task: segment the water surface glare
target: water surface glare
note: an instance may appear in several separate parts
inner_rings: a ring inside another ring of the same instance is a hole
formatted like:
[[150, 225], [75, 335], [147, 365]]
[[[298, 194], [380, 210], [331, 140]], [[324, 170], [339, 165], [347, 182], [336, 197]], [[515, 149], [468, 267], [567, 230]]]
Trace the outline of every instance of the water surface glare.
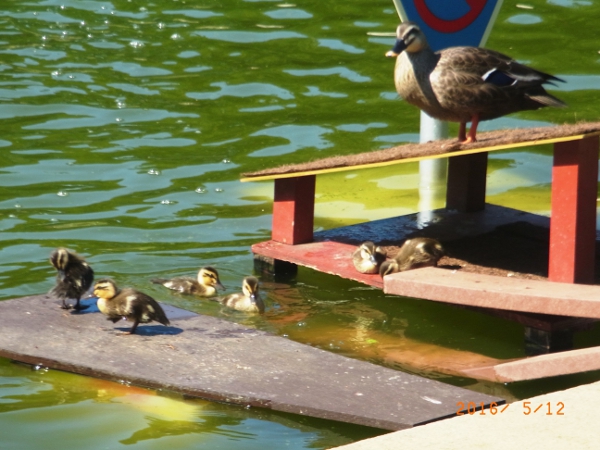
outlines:
[[[338, 3], [237, 0], [193, 2], [178, 0], [131, 1], [31, 0], [0, 5], [0, 152], [0, 300], [43, 293], [52, 287], [55, 275], [47, 259], [53, 248], [64, 245], [87, 257], [97, 274], [139, 289], [166, 303], [253, 326], [320, 348], [511, 399], [525, 397], [599, 379], [598, 373], [506, 386], [453, 377], [438, 370], [443, 361], [469, 362], [478, 357], [505, 359], [523, 356], [523, 328], [514, 323], [439, 304], [394, 297], [353, 282], [302, 268], [292, 282], [260, 281], [268, 309], [262, 318], [222, 311], [216, 303], [175, 295], [148, 281], [152, 278], [194, 274], [204, 264], [217, 267], [228, 292], [240, 289], [242, 277], [252, 273], [251, 244], [270, 238], [272, 183], [239, 183], [240, 174], [272, 166], [377, 149], [418, 140], [418, 111], [397, 97], [392, 80], [393, 61], [383, 57], [394, 39], [367, 34], [393, 32], [398, 22], [392, 1]], [[375, 435], [376, 430], [260, 410], [215, 404], [39, 368], [34, 369], [0, 359], [0, 433], [7, 448], [114, 448], [127, 445], [139, 448], [188, 448], [202, 444], [212, 449], [262, 448], [323, 449]], [[594, 121], [600, 116], [600, 50], [592, 18], [600, 17], [600, 3], [584, 1], [533, 0], [526, 11], [514, 0], [505, 0], [487, 46], [567, 81], [549, 90], [569, 104], [569, 108], [520, 113], [480, 125], [482, 130]], [[418, 209], [418, 166], [409, 165], [322, 177], [317, 182], [316, 228], [321, 229], [414, 212]], [[538, 147], [490, 155], [487, 202], [544, 214], [550, 210], [551, 149]], [[598, 345], [600, 329], [577, 334], [576, 346]]]

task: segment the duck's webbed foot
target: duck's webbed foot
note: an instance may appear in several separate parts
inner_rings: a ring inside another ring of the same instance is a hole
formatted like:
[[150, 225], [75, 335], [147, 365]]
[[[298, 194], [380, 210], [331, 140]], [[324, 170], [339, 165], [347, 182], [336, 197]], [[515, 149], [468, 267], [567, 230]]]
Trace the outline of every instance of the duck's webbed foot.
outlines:
[[64, 299], [62, 301], [61, 309], [68, 310], [73, 308], [73, 306], [69, 304], [66, 303]]

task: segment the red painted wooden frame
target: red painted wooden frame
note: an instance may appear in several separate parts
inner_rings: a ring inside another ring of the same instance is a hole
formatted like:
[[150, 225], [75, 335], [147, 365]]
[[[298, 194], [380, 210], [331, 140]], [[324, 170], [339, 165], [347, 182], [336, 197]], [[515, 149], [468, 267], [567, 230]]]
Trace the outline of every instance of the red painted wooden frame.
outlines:
[[[593, 283], [595, 266], [596, 220], [596, 209], [598, 185], [599, 136], [591, 136], [581, 139], [554, 144], [549, 261], [549, 280], [570, 283]], [[273, 212], [272, 241], [292, 245], [313, 242], [315, 186], [316, 182], [315, 174], [297, 177], [276, 179]], [[447, 185], [447, 208], [467, 212], [474, 212], [483, 209], [485, 202], [487, 152], [450, 158]]]
[[549, 278], [552, 281], [574, 283], [593, 283], [595, 266], [596, 216], [598, 181], [598, 164], [599, 142], [598, 135], [582, 139], [559, 143], [554, 145], [554, 160], [552, 176], [552, 208], [550, 225]]
[[274, 189], [273, 219], [272, 230], [272, 240], [283, 243], [292, 245], [313, 242], [314, 215], [315, 191], [316, 179], [315, 175], [299, 177], [276, 179]]

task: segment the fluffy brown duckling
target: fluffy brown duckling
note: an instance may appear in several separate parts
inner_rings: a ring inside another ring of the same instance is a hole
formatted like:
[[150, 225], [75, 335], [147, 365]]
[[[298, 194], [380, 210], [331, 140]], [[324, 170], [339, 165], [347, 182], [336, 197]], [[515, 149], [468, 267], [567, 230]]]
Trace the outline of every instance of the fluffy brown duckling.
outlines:
[[217, 300], [223, 305], [236, 310], [247, 312], [263, 313], [265, 309], [264, 303], [259, 294], [259, 282], [257, 278], [252, 276], [249, 276], [244, 278], [242, 286], [242, 293], [237, 293], [231, 294]]
[[119, 289], [113, 280], [109, 279], [102, 279], [95, 284], [93, 294], [98, 297], [98, 309], [107, 316], [107, 319], [115, 323], [121, 320], [133, 321], [133, 325], [129, 332], [123, 334], [134, 334], [137, 328], [140, 323], [148, 323], [152, 321], [156, 321], [166, 326], [170, 323], [159, 303], [151, 297], [146, 294], [130, 288]]
[[[83, 295], [91, 287], [94, 277], [94, 272], [87, 262], [80, 256], [61, 247], [54, 250], [49, 257], [50, 262], [58, 272], [55, 286], [50, 292], [62, 300], [62, 309], [68, 309], [73, 308], [76, 310], [86, 309], [80, 305], [80, 300]], [[66, 299], [75, 299], [77, 304], [71, 305], [66, 303]]]
[[380, 265], [386, 260], [386, 254], [384, 250], [370, 241], [366, 241], [359, 246], [353, 253], [352, 258], [354, 266], [360, 273], [373, 274], [378, 273]]
[[[396, 90], [405, 101], [418, 107], [431, 117], [441, 120], [459, 122], [459, 140], [464, 143], [475, 142], [477, 126], [480, 121], [492, 119], [523, 110], [534, 110], [544, 107], [565, 107], [565, 103], [550, 94], [544, 89], [543, 85], [563, 81], [555, 76], [536, 70], [515, 61], [510, 57], [495, 51], [477, 47], [450, 47], [434, 53], [429, 46], [425, 36], [419, 27], [414, 22], [404, 22], [397, 29], [397, 38], [395, 47], [385, 55], [397, 58], [394, 75]], [[466, 129], [466, 122], [471, 122], [471, 127], [467, 136]]]
[[217, 270], [212, 267], [208, 266], [200, 269], [196, 279], [186, 276], [169, 279], [162, 279], [158, 278], [150, 280], [156, 284], [160, 284], [172, 290], [174, 290], [184, 294], [190, 294], [205, 297], [211, 297], [217, 295], [217, 288], [225, 289], [225, 287], [221, 284]]
[[435, 267], [445, 252], [440, 242], [433, 238], [417, 237], [404, 242], [398, 253], [394, 258], [384, 262], [380, 268], [380, 274], [382, 277], [389, 274], [423, 267], [433, 266]]

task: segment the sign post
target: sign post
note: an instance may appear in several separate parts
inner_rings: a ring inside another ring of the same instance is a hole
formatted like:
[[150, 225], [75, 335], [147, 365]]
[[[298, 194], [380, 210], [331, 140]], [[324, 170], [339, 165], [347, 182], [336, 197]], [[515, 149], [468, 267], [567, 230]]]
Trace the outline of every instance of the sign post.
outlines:
[[453, 46], [481, 46], [485, 44], [502, 3], [503, 0], [393, 0], [401, 22], [410, 21], [417, 23], [425, 35], [430, 46], [434, 51]]

